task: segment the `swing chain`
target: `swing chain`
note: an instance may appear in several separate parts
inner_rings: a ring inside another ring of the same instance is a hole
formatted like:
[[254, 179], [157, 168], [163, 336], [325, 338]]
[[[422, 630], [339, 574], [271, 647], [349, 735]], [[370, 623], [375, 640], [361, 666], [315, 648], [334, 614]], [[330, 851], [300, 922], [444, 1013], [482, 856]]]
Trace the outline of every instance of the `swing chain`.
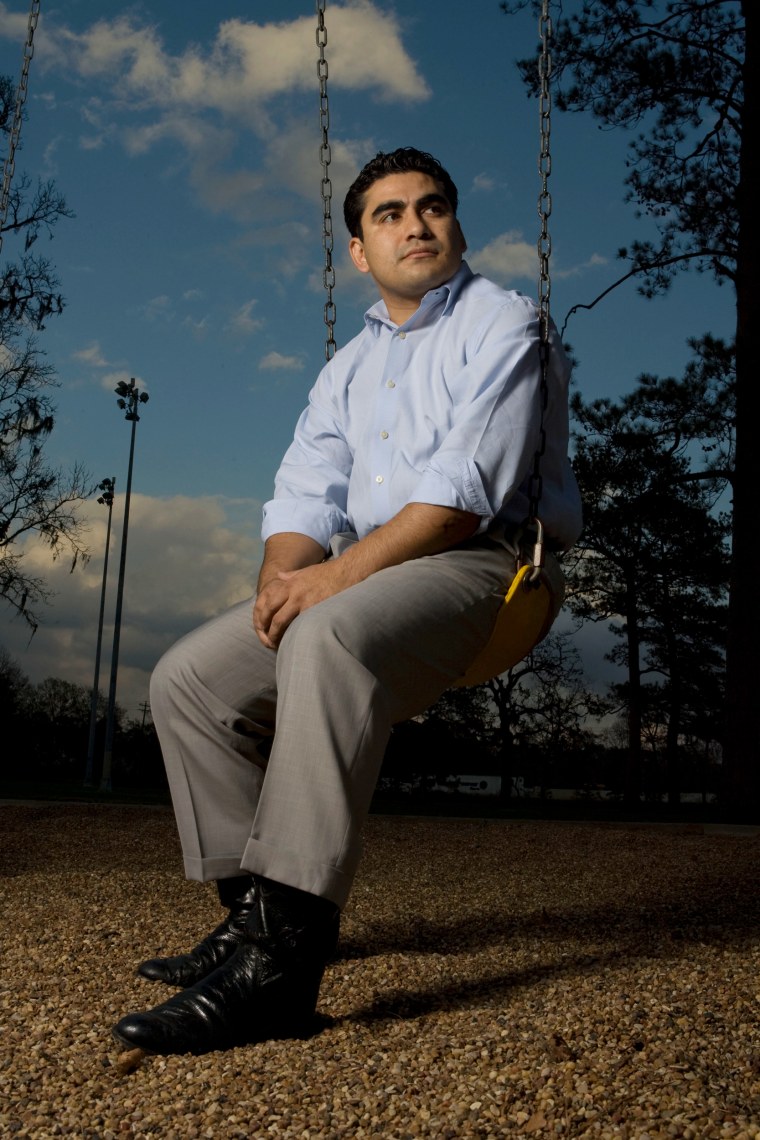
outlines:
[[550, 305], [551, 283], [550, 269], [551, 241], [548, 224], [552, 209], [551, 195], [548, 189], [548, 180], [551, 173], [551, 98], [550, 81], [552, 70], [551, 43], [553, 32], [549, 0], [542, 0], [539, 28], [541, 47], [538, 62], [539, 89], [540, 147], [538, 166], [541, 186], [538, 202], [538, 212], [541, 224], [538, 246], [539, 268], [538, 295], [539, 321], [540, 410], [539, 441], [529, 482], [529, 518], [531, 525], [537, 528], [538, 539], [534, 552], [532, 582], [537, 583], [544, 556], [541, 525], [538, 514], [543, 485], [541, 464], [546, 448], [545, 414], [548, 404], [548, 378], [550, 343]]
[[14, 116], [9, 136], [8, 153], [6, 157], [3, 170], [2, 189], [0, 193], [0, 254], [2, 251], [3, 233], [6, 223], [12, 182], [15, 171], [15, 155], [19, 144], [24, 105], [26, 100], [28, 85], [29, 70], [34, 51], [34, 36], [39, 18], [40, 0], [32, 0], [28, 19], [27, 38], [23, 51], [22, 68], [17, 92]]
[[538, 66], [540, 89], [539, 107], [540, 129], [540, 150], [538, 166], [541, 186], [538, 202], [538, 211], [541, 223], [541, 229], [538, 243], [539, 265], [539, 307], [541, 323], [541, 339], [548, 343], [549, 331], [551, 281], [549, 264], [552, 246], [548, 226], [548, 221], [552, 211], [552, 199], [547, 186], [552, 167], [550, 144], [552, 102], [550, 84], [552, 68], [551, 41], [554, 33], [550, 13], [550, 0], [543, 0], [539, 29], [541, 44]]
[[324, 16], [325, 10], [325, 0], [317, 0], [316, 7], [318, 17], [316, 40], [319, 51], [317, 70], [320, 86], [320, 111], [321, 141], [320, 158], [322, 169], [321, 192], [323, 208], [322, 244], [325, 256], [323, 283], [328, 298], [324, 306], [324, 321], [326, 329], [325, 354], [327, 361], [331, 359], [336, 350], [334, 327], [336, 319], [336, 307], [332, 297], [335, 284], [335, 272], [332, 261], [334, 244], [331, 207], [332, 199], [332, 185], [329, 173], [331, 154], [329, 139], [329, 103], [327, 90], [328, 66], [325, 54], [327, 35]]

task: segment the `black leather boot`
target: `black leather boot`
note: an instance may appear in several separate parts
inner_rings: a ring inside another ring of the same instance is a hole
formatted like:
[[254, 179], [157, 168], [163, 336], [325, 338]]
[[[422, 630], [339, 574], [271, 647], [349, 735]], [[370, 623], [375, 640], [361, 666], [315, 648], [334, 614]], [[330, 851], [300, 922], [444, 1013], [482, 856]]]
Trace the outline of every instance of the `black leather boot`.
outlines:
[[244, 934], [246, 921], [255, 901], [252, 876], [248, 874], [216, 882], [221, 903], [230, 909], [225, 919], [202, 941], [187, 954], [173, 957], [149, 959], [140, 964], [136, 970], [139, 975], [153, 981], [159, 981], [184, 988], [196, 983], [227, 961], [239, 946]]
[[243, 939], [231, 957], [204, 979], [148, 1012], [127, 1015], [114, 1027], [113, 1034], [121, 1045], [160, 1054], [201, 1053], [267, 1039], [310, 1036], [317, 1029], [316, 1002], [325, 965], [333, 949], [337, 907], [330, 901], [254, 875], [252, 892], [255, 899], [247, 917]]

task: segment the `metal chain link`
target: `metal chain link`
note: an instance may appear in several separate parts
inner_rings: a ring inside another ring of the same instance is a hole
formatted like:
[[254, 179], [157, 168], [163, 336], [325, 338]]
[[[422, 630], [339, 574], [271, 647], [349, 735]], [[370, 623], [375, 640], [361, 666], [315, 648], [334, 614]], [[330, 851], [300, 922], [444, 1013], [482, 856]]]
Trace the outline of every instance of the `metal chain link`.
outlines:
[[8, 153], [5, 160], [3, 172], [2, 189], [0, 196], [0, 253], [2, 253], [3, 231], [6, 223], [12, 182], [15, 171], [15, 155], [19, 144], [24, 104], [27, 96], [29, 69], [34, 52], [34, 36], [39, 18], [40, 0], [32, 0], [28, 21], [27, 38], [23, 51], [22, 68], [18, 87], [13, 121], [9, 136]]
[[538, 200], [538, 211], [541, 222], [541, 229], [538, 243], [539, 265], [539, 302], [542, 339], [548, 340], [550, 313], [551, 282], [549, 265], [551, 253], [551, 239], [548, 228], [548, 220], [552, 211], [552, 200], [547, 186], [552, 167], [550, 146], [552, 102], [550, 84], [552, 69], [551, 42], [553, 37], [553, 28], [550, 12], [550, 0], [543, 0], [542, 11], [539, 23], [539, 33], [541, 41], [541, 50], [538, 63], [540, 90], [539, 103], [540, 137], [539, 172], [541, 183], [541, 189]]
[[333, 298], [333, 290], [335, 286], [335, 274], [332, 259], [334, 245], [331, 208], [332, 198], [332, 185], [329, 173], [331, 158], [331, 151], [329, 141], [329, 103], [327, 90], [328, 66], [325, 56], [327, 37], [324, 15], [325, 11], [325, 0], [317, 0], [316, 7], [318, 18], [316, 41], [319, 48], [319, 57], [317, 69], [320, 86], [320, 116], [321, 138], [320, 160], [322, 167], [321, 193], [323, 205], [323, 217], [322, 244], [325, 256], [325, 264], [323, 272], [323, 283], [328, 298], [324, 306], [324, 321], [326, 328], [325, 355], [328, 362], [336, 351], [336, 343], [334, 337], [334, 327], [336, 319], [336, 308]]
[[[542, 0], [539, 28], [541, 47], [538, 63], [539, 88], [540, 149], [538, 166], [541, 186], [538, 202], [538, 210], [541, 226], [538, 242], [539, 271], [538, 290], [539, 322], [539, 354], [541, 374], [540, 395], [541, 413], [538, 444], [529, 486], [529, 517], [541, 532], [538, 514], [542, 490], [541, 462], [546, 450], [545, 414], [548, 403], [548, 386], [551, 278], [550, 273], [551, 240], [548, 224], [552, 209], [551, 196], [548, 189], [548, 180], [551, 173], [551, 98], [550, 81], [552, 70], [551, 44], [553, 32], [549, 0]], [[543, 562], [543, 550], [537, 542], [534, 564], [538, 567]]]

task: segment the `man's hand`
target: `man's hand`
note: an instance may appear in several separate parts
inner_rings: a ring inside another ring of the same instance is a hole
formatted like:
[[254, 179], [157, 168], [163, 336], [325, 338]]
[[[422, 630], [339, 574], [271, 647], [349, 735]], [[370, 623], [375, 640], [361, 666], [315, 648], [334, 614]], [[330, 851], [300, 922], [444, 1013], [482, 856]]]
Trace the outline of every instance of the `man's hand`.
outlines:
[[[287, 626], [297, 614], [287, 605], [292, 586], [287, 580], [287, 576], [304, 568], [315, 567], [323, 561], [326, 552], [320, 545], [307, 536], [294, 532], [283, 532], [268, 538], [265, 548], [265, 554], [258, 580], [257, 595], [253, 613], [253, 623], [256, 634], [267, 648], [276, 649]], [[288, 607], [272, 631], [271, 627], [273, 620], [284, 607]]]
[[253, 610], [253, 623], [254, 629], [259, 639], [267, 648], [276, 649], [278, 644], [270, 638], [270, 629], [273, 617], [288, 600], [288, 586], [275, 577], [258, 593]]
[[257, 598], [254, 608], [254, 628], [263, 645], [272, 649], [276, 649], [289, 625], [303, 611], [346, 588], [347, 583], [343, 581], [338, 559], [291, 571], [278, 571], [275, 579], [269, 581]]
[[456, 509], [411, 502], [390, 520], [351, 546], [339, 558], [323, 561], [325, 551], [309, 537], [289, 532], [274, 535], [267, 540], [264, 563], [259, 577], [259, 592], [254, 608], [254, 627], [260, 640], [267, 648], [276, 649], [290, 624], [302, 611], [363, 580], [379, 570], [416, 558], [441, 552], [473, 536], [480, 521], [477, 515]]

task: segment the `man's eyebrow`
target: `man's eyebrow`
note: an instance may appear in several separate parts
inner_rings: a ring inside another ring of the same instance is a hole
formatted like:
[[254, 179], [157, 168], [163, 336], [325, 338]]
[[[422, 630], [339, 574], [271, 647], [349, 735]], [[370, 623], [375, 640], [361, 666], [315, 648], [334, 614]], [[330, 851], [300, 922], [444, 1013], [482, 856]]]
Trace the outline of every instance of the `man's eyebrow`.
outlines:
[[[446, 197], [439, 193], [433, 192], [418, 199], [414, 204], [418, 208], [423, 208], [432, 204], [442, 204], [450, 209], [451, 207]], [[389, 210], [396, 210], [401, 209], [407, 205], [406, 201], [402, 200], [389, 200], [381, 203], [372, 211], [371, 218], [374, 219]]]

